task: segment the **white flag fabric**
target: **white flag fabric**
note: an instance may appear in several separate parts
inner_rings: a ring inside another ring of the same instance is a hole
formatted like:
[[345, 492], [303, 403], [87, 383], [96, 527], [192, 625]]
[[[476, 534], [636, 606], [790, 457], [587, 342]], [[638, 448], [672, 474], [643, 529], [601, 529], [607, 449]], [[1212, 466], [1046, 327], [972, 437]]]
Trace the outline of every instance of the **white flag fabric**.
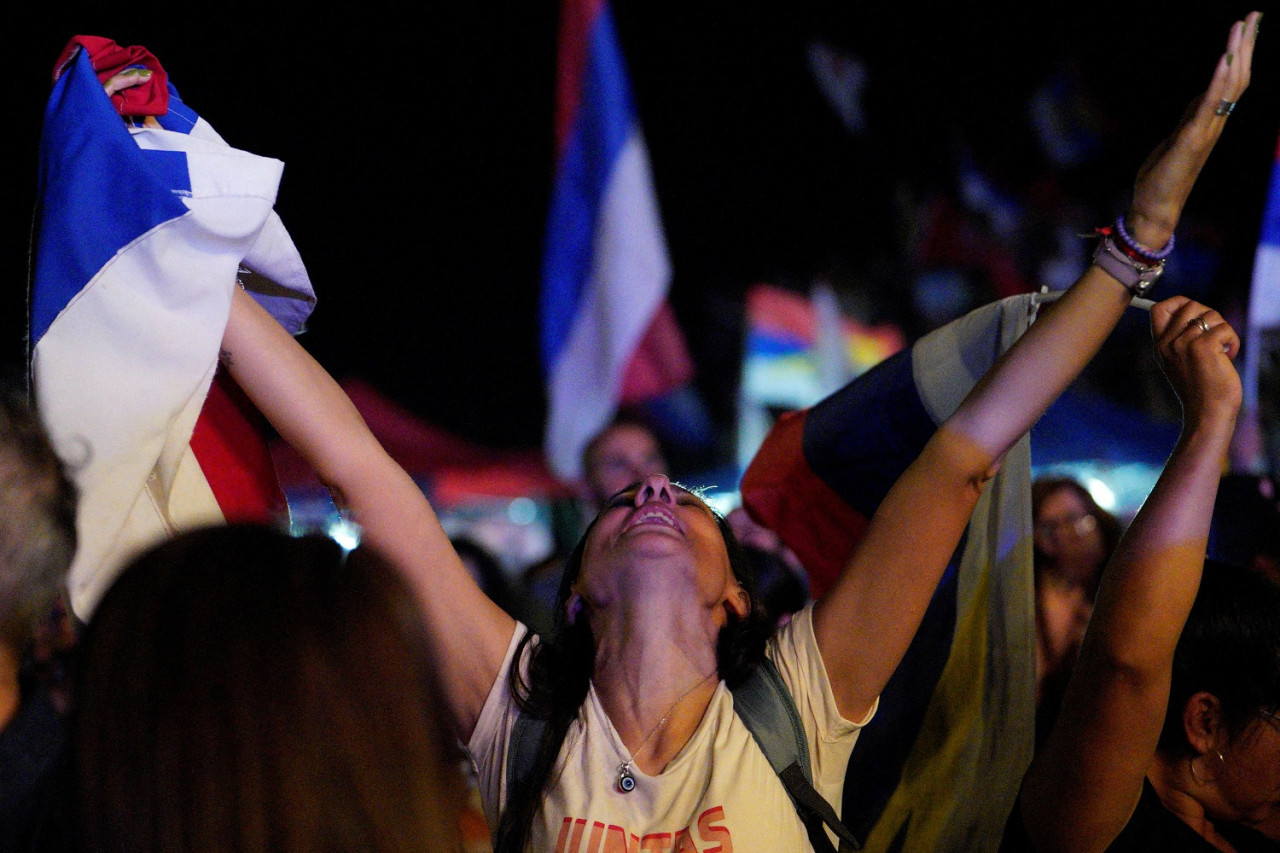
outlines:
[[70, 599], [77, 616], [86, 619], [125, 561], [158, 538], [186, 527], [225, 520], [213, 480], [192, 451], [191, 438], [216, 373], [221, 340], [240, 266], [248, 266], [280, 286], [260, 299], [291, 332], [299, 331], [315, 300], [303, 262], [273, 208], [283, 163], [232, 148], [169, 87], [168, 110], [149, 126], [128, 126], [104, 91], [89, 48], [72, 44], [68, 60], [59, 67], [44, 118], [38, 212], [30, 304], [30, 368], [35, 400], [57, 448], [70, 465], [81, 495], [78, 519], [79, 549], [70, 574]]

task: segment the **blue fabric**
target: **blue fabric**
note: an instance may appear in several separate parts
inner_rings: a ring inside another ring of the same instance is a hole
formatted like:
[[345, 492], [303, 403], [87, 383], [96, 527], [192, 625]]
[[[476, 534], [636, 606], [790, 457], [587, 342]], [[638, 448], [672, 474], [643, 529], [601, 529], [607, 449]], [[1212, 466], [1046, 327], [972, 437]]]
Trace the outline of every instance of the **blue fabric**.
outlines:
[[592, 28], [584, 76], [580, 83], [582, 95], [565, 148], [561, 155], [553, 187], [542, 273], [542, 350], [544, 367], [548, 372], [557, 359], [582, 302], [582, 292], [591, 270], [596, 222], [611, 173], [634, 124], [634, 111], [624, 63], [608, 4], [603, 5]]
[[[34, 347], [57, 315], [119, 250], [158, 225], [187, 213], [185, 205], [173, 192], [190, 192], [185, 156], [179, 152], [142, 152], [132, 140], [122, 120], [103, 93], [87, 52], [82, 50], [73, 61], [73, 67], [58, 80], [47, 105], [41, 144], [41, 203], [35, 259], [35, 278], [42, 285], [31, 294], [30, 341]], [[124, 167], [141, 161], [143, 168]]]

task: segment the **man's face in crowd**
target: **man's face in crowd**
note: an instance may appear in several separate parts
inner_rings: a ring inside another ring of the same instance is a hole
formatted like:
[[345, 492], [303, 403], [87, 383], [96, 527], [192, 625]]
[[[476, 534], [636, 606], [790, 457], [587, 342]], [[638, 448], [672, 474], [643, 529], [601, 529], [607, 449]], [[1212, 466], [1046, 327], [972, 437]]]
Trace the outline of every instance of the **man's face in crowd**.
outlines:
[[630, 424], [612, 426], [596, 442], [587, 459], [586, 480], [592, 498], [598, 509], [612, 495], [650, 474], [668, 474], [667, 463], [654, 436], [644, 427]]

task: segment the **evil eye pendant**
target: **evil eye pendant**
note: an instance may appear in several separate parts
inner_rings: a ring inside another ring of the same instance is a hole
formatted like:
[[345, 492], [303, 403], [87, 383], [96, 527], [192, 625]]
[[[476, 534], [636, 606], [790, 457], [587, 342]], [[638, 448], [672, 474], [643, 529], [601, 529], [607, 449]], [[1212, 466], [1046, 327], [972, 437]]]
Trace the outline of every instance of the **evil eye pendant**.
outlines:
[[625, 764], [620, 767], [617, 780], [617, 788], [620, 793], [628, 793], [634, 790], [636, 782], [631, 772], [629, 764]]

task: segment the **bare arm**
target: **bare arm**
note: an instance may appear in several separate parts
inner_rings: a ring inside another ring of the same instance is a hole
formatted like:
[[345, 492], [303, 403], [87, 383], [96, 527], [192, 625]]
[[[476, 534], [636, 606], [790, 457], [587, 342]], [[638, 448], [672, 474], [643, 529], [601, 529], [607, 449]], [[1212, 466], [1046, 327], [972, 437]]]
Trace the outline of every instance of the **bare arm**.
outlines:
[[[1095, 607], [1067, 692], [1059, 721], [1029, 771], [1022, 791], [1022, 816], [1034, 842], [1040, 850], [1104, 850], [1131, 817], [1161, 729], [1169, 693], [1174, 650], [1198, 590], [1219, 480], [1241, 401], [1241, 383], [1232, 361], [1240, 344], [1234, 332], [1217, 313], [1179, 296], [1153, 307], [1151, 324], [1164, 369], [1183, 402], [1184, 424], [1180, 439], [1153, 491], [1126, 532], [1103, 575]], [[1211, 330], [1203, 333], [1195, 318], [1200, 318]]]
[[[892, 675], [920, 624], [929, 601], [966, 526], [984, 483], [992, 476], [1003, 454], [1027, 431], [1091, 359], [1125, 310], [1131, 294], [1102, 269], [1092, 265], [1061, 299], [995, 365], [938, 431], [884, 499], [845, 570], [815, 609], [815, 632], [838, 702], [845, 717], [861, 720]], [[1194, 183], [1227, 120], [1214, 112], [1220, 100], [1236, 100], [1247, 86], [1258, 13], [1232, 27], [1226, 52], [1218, 64], [1208, 90], [1194, 104], [1172, 136], [1159, 146], [1140, 170], [1126, 219], [1137, 241], [1152, 247], [1162, 247], [1171, 235]]]
[[237, 288], [223, 342], [224, 362], [236, 381], [277, 430], [314, 468], [319, 476], [363, 528], [362, 541], [381, 553], [408, 578], [423, 611], [449, 708], [460, 736], [465, 740], [470, 735], [484, 701], [500, 668], [515, 622], [483, 594], [457, 556], [422, 491], [379, 444], [343, 390], [315, 360], [250, 297]]

